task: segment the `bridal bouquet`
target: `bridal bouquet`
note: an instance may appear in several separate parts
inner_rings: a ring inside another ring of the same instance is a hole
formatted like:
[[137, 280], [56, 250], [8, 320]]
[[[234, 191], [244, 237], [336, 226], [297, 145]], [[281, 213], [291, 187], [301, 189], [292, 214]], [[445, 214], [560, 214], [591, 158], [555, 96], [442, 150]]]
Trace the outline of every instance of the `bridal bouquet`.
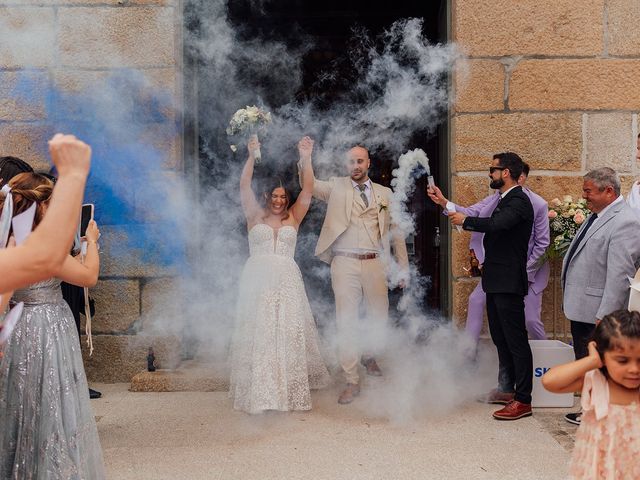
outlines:
[[549, 204], [549, 212], [548, 214], [550, 225], [551, 242], [544, 255], [544, 259], [561, 258], [565, 255], [571, 242], [577, 231], [584, 222], [590, 213], [586, 205], [586, 200], [580, 199], [575, 202], [571, 196], [567, 195], [561, 200], [555, 197]]
[[[255, 106], [247, 106], [246, 108], [237, 110], [232, 117], [228, 126], [226, 132], [229, 137], [241, 137], [245, 140], [252, 135], [257, 135], [258, 131], [263, 131], [271, 121], [271, 114]], [[259, 149], [253, 151], [256, 163], [259, 163], [261, 159], [261, 154]], [[237, 149], [235, 144], [231, 144], [231, 148], [234, 153]]]

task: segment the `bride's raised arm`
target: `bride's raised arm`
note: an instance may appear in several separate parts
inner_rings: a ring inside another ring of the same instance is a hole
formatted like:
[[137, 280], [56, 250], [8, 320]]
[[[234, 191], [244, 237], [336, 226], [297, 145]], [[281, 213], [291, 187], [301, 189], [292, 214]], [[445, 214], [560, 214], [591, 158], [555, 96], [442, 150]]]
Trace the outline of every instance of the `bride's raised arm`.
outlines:
[[257, 200], [251, 185], [252, 182], [255, 160], [253, 152], [260, 147], [257, 137], [252, 137], [248, 143], [248, 157], [241, 174], [240, 183], [240, 190], [241, 202], [244, 214], [250, 230], [256, 220], [262, 213], [262, 209]]
[[307, 212], [310, 206], [314, 187], [314, 173], [311, 159], [314, 142], [310, 137], [306, 136], [298, 142], [298, 149], [300, 157], [301, 175], [301, 185], [302, 189], [295, 203], [290, 210], [297, 223], [301, 223]]

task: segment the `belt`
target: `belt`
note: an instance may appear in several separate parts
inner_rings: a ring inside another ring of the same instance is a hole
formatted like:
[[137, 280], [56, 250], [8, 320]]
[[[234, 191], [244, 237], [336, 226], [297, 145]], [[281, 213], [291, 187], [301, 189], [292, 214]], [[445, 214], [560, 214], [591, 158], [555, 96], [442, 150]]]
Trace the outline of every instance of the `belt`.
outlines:
[[346, 252], [334, 252], [334, 256], [342, 256], [359, 260], [365, 260], [374, 259], [379, 257], [379, 253], [373, 253], [361, 254]]

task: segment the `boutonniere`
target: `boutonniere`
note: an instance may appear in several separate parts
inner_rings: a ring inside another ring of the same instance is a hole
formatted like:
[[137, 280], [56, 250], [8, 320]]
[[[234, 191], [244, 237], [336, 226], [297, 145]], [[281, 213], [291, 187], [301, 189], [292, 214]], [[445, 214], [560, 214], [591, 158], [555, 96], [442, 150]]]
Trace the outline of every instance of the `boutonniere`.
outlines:
[[383, 211], [388, 209], [388, 205], [387, 202], [386, 202], [379, 197], [378, 197], [379, 213]]

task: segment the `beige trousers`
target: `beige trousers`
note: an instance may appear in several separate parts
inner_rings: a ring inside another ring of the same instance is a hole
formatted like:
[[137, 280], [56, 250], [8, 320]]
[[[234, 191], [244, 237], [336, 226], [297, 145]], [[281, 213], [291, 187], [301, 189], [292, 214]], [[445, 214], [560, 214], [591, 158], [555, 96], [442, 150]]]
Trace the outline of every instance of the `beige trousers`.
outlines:
[[[373, 353], [383, 336], [388, 317], [389, 300], [384, 266], [380, 258], [365, 260], [360, 260], [342, 256], [334, 256], [331, 265], [331, 276], [336, 306], [336, 320], [338, 340], [338, 352], [339, 360], [345, 375], [346, 382], [355, 384], [359, 383], [358, 365], [362, 353]], [[359, 310], [364, 297], [366, 313], [363, 319], [359, 318]]]

